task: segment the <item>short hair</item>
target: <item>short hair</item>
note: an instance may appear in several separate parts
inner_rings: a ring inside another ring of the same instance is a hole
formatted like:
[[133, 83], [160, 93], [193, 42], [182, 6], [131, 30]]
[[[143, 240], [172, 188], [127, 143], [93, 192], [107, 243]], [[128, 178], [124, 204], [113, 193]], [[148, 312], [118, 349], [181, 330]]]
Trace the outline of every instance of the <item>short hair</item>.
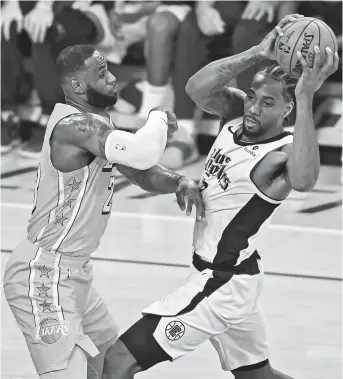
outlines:
[[295, 103], [295, 88], [298, 80], [292, 77], [282, 69], [279, 65], [275, 64], [271, 64], [259, 70], [256, 75], [261, 74], [274, 80], [278, 81], [282, 83], [284, 87], [283, 95], [286, 101], [291, 101]]
[[93, 55], [96, 50], [95, 48], [89, 45], [74, 45], [65, 48], [61, 51], [56, 60], [55, 67], [56, 73], [61, 82], [62, 82], [72, 75], [83, 69], [85, 65], [85, 61]]

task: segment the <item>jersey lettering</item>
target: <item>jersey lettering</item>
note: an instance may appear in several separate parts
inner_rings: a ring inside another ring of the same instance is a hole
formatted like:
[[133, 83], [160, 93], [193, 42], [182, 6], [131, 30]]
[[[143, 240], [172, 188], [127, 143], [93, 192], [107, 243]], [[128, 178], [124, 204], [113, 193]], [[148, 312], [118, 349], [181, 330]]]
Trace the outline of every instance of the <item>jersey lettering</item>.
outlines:
[[108, 187], [108, 189], [110, 192], [107, 198], [103, 207], [102, 214], [106, 215], [110, 213], [112, 205], [112, 199], [114, 192], [114, 185], [115, 177], [111, 175]]
[[214, 150], [206, 163], [203, 177], [200, 184], [200, 190], [202, 191], [207, 188], [208, 184], [206, 181], [210, 176], [216, 176], [219, 184], [221, 188], [225, 191], [229, 188], [230, 180], [225, 172], [226, 168], [231, 161], [230, 157], [226, 155], [221, 153], [222, 149], [214, 149]]

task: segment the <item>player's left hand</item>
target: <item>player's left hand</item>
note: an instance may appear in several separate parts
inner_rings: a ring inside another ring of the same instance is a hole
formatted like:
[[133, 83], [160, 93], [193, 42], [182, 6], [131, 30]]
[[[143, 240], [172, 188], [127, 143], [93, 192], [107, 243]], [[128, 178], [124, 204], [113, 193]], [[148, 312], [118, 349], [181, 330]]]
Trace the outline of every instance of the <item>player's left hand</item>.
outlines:
[[200, 220], [205, 217], [205, 208], [203, 203], [201, 194], [197, 185], [193, 180], [187, 177], [183, 176], [179, 179], [178, 186], [176, 192], [177, 201], [180, 208], [183, 212], [186, 208], [187, 217], [191, 214], [193, 205], [195, 205], [196, 209], [196, 219]]
[[53, 21], [54, 17], [53, 12], [51, 6], [48, 1], [39, 3], [25, 16], [24, 21], [24, 28], [27, 32], [30, 38], [33, 43], [40, 43], [44, 42], [44, 41], [48, 28], [52, 26]]
[[278, 2], [272, 1], [249, 1], [241, 17], [243, 19], [253, 19], [257, 21], [260, 21], [266, 14], [267, 16], [267, 22], [270, 23], [273, 21], [274, 17], [275, 10], [278, 5]]
[[325, 62], [321, 67], [320, 62], [320, 50], [318, 46], [315, 46], [314, 49], [315, 54], [314, 58], [313, 67], [311, 68], [303, 57], [300, 51], [297, 52], [297, 56], [303, 67], [303, 72], [299, 80], [295, 89], [295, 95], [298, 96], [304, 94], [311, 96], [320, 88], [326, 79], [338, 69], [339, 59], [337, 52], [334, 54], [330, 48], [326, 47], [326, 58]]

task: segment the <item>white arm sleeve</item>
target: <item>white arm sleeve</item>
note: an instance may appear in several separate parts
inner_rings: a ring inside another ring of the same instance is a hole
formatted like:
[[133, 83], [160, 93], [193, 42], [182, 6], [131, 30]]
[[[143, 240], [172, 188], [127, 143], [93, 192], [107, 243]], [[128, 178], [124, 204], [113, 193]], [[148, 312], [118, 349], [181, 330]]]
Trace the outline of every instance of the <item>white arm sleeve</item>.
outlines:
[[148, 119], [144, 126], [134, 134], [128, 132], [116, 130], [110, 133], [107, 138], [105, 144], [105, 155], [109, 162], [117, 163], [141, 170], [144, 170], [158, 164], [166, 146], [168, 127], [168, 119], [166, 113], [162, 111], [152, 111], [149, 115]]

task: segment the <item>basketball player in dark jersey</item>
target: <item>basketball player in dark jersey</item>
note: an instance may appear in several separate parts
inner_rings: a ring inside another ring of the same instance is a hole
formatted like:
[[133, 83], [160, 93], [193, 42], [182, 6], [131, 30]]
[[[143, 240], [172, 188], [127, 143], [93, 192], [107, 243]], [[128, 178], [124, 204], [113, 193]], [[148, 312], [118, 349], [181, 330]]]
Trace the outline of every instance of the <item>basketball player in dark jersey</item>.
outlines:
[[[324, 66], [319, 65], [319, 48], [315, 47], [314, 63], [311, 69], [299, 52], [298, 58], [303, 67], [303, 74], [297, 82], [274, 63], [257, 73], [247, 94], [226, 86], [234, 77], [253, 64], [267, 58], [275, 60], [274, 46], [276, 37], [282, 33], [282, 27], [302, 16], [296, 14], [285, 17], [264, 39], [260, 44], [237, 55], [210, 63], [190, 78], [185, 90], [200, 108], [221, 117], [220, 132], [207, 158], [200, 185], [205, 206], [205, 219], [195, 222], [193, 238], [194, 256], [188, 280], [173, 292], [143, 310], [143, 317], [127, 330], [106, 353], [103, 379], [130, 379], [138, 372], [146, 370], [163, 361], [172, 361], [194, 350], [208, 339], [217, 351], [223, 370], [231, 371], [236, 379], [292, 379], [271, 367], [266, 335], [258, 304], [263, 281], [263, 268], [262, 261], [256, 249], [256, 243], [270, 221], [272, 214], [293, 189], [299, 191], [310, 191], [316, 183], [320, 168], [319, 151], [313, 119], [312, 106], [313, 95], [338, 67], [338, 56], [327, 48]], [[293, 135], [284, 131], [283, 124], [296, 103], [297, 112]], [[230, 109], [235, 99], [242, 104], [242, 117], [230, 121]]]

